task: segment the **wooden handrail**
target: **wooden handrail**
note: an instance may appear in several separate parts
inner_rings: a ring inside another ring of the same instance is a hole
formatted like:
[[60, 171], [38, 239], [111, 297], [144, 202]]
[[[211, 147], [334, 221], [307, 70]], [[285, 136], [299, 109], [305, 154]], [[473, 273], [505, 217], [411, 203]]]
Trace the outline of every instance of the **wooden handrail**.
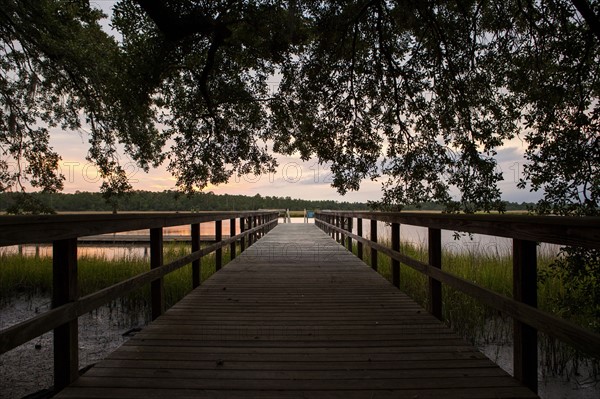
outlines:
[[276, 215], [276, 212], [239, 211], [241, 212], [214, 212], [178, 213], [108, 214], [75, 214], [32, 216], [0, 216], [0, 246], [4, 246], [24, 244], [49, 243], [57, 240], [128, 231], [195, 224], [235, 218], [248, 218], [261, 214]]
[[[323, 211], [315, 213], [315, 223], [329, 234], [342, 234], [371, 248], [372, 258], [376, 261], [378, 252], [390, 257], [394, 266], [400, 262], [429, 277], [428, 282], [429, 311], [440, 319], [442, 314], [441, 284], [448, 285], [513, 318], [514, 322], [514, 342], [515, 348], [514, 363], [515, 377], [537, 393], [537, 331], [542, 331], [593, 356], [600, 356], [600, 335], [563, 319], [537, 309], [536, 256], [536, 241], [564, 245], [573, 245], [588, 248], [600, 248], [600, 218], [554, 217], [502, 215], [463, 215], [367, 212]], [[513, 297], [512, 299], [442, 270], [440, 233], [442, 229], [499, 236], [513, 239]], [[399, 252], [395, 230], [400, 224], [427, 227], [429, 231], [429, 263], [422, 262]], [[362, 228], [355, 234], [338, 226], [335, 222], [340, 217], [357, 218], [361, 227], [363, 218], [371, 221], [371, 240], [362, 237]], [[393, 229], [392, 248], [377, 243], [377, 221], [390, 223]], [[393, 270], [394, 283], [397, 287], [398, 270]]]
[[571, 245], [580, 247], [600, 249], [600, 217], [572, 217], [550, 216], [508, 215], [482, 215], [460, 214], [422, 213], [400, 212], [402, 213], [351, 211], [320, 211], [319, 214], [326, 215], [368, 219], [389, 223], [405, 224], [423, 227], [490, 235], [495, 236], [562, 245]]
[[[53, 280], [53, 308], [46, 312], [0, 331], [0, 355], [49, 331], [54, 330], [55, 375], [54, 381], [56, 391], [61, 389], [77, 378], [78, 370], [77, 318], [146, 284], [152, 284], [152, 307], [153, 319], [163, 311], [162, 277], [192, 262], [192, 288], [200, 284], [199, 258], [228, 246], [234, 250], [236, 242], [254, 236], [256, 241], [259, 232], [265, 233], [277, 224], [278, 212], [256, 212], [213, 212], [182, 214], [74, 215], [66, 215], [15, 217], [10, 216], [0, 217], [0, 246], [20, 244], [53, 242]], [[151, 260], [152, 269], [148, 271], [81, 298], [77, 298], [77, 238], [84, 235], [110, 233], [150, 228], [152, 253]], [[192, 253], [165, 265], [162, 261], [162, 227], [191, 224]], [[219, 236], [220, 241], [203, 248], [199, 246], [199, 223], [230, 220], [231, 226], [238, 217], [242, 223], [248, 219], [263, 222], [225, 239]]]

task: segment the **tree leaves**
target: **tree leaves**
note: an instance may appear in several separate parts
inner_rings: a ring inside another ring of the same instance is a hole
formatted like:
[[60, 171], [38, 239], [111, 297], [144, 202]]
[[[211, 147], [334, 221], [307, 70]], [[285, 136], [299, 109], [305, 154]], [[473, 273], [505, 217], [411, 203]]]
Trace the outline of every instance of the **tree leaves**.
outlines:
[[[526, 163], [521, 186], [545, 192], [538, 209], [541, 213], [597, 214], [600, 201], [598, 126], [599, 104], [597, 2], [554, 0], [548, 2], [426, 1], [346, 1], [342, 2], [292, 1], [163, 1], [122, 0], [116, 3], [112, 24], [123, 37], [117, 40], [103, 32], [98, 23], [101, 14], [86, 2], [45, 0], [37, 2], [6, 1], [0, 8], [2, 58], [0, 62], [0, 144], [4, 159], [0, 164], [3, 191], [29, 175], [31, 183], [49, 190], [59, 190], [61, 180], [55, 169], [59, 158], [48, 145], [48, 132], [38, 124], [90, 129], [90, 159], [98, 165], [105, 180], [103, 190], [109, 197], [129, 188], [119, 163], [119, 152], [123, 150], [145, 170], [166, 161], [180, 188], [188, 192], [226, 181], [234, 174], [269, 172], [277, 166], [272, 151], [307, 159], [313, 157], [331, 165], [334, 185], [341, 194], [358, 189], [363, 179], [382, 179], [383, 198], [376, 206], [389, 209], [431, 201], [446, 204], [446, 211], [504, 211], [496, 156], [498, 149], [517, 136], [526, 142]], [[32, 161], [32, 166], [12, 173], [7, 166], [9, 158]], [[269, 81], [280, 79], [278, 90], [273, 91]]]

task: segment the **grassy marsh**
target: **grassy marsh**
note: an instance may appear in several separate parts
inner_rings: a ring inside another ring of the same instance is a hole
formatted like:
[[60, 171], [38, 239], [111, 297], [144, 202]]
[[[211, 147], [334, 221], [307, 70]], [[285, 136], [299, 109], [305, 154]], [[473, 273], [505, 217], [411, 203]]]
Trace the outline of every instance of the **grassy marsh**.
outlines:
[[[512, 346], [512, 319], [501, 314], [494, 309], [483, 305], [473, 298], [454, 289], [443, 286], [443, 317], [445, 322], [473, 344], [480, 346], [491, 345], [505, 345]], [[508, 297], [512, 297], [512, 257], [509, 253], [468, 251], [462, 252], [442, 251], [442, 268], [446, 271]], [[538, 280], [538, 308], [568, 320], [583, 327], [600, 332], [600, 323], [588, 309], [581, 309], [577, 312], [566, 311], [560, 301], [566, 290], [573, 289], [568, 282], [548, 272], [556, 256], [543, 250], [538, 252], [538, 274], [546, 277]], [[545, 374], [558, 375], [568, 379], [575, 376], [586, 375], [595, 379], [600, 375], [600, 359], [593, 359], [565, 344], [540, 332], [539, 339], [541, 372]], [[406, 265], [400, 264], [400, 289], [411, 297], [422, 306], [427, 308], [427, 277]], [[427, 248], [424, 244], [401, 243], [401, 252], [413, 258], [427, 262]], [[383, 254], [378, 254], [378, 272], [391, 282], [391, 259]], [[365, 264], [371, 265], [370, 251], [365, 245], [363, 252]], [[354, 242], [353, 253], [357, 254], [357, 246]], [[381, 244], [391, 247], [391, 243], [383, 241]]]

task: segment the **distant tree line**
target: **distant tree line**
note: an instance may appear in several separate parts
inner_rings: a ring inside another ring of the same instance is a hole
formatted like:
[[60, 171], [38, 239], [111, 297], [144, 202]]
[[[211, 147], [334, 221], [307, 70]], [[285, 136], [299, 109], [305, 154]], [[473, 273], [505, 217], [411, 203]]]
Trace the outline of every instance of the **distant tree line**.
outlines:
[[[325, 200], [320, 201], [296, 199], [290, 197], [262, 196], [258, 194], [253, 196], [206, 193], [201, 192], [188, 195], [175, 191], [166, 190], [161, 192], [141, 191], [134, 191], [121, 198], [118, 202], [107, 202], [100, 192], [77, 192], [73, 194], [57, 193], [30, 193], [28, 201], [23, 201], [20, 193], [0, 193], [0, 211], [17, 214], [28, 213], [36, 213], [24, 208], [28, 202], [36, 202], [34, 209], [43, 209], [61, 212], [90, 211], [216, 211], [243, 210], [272, 209], [308, 210], [321, 209], [352, 210], [370, 210], [368, 203]], [[444, 210], [443, 204], [426, 203], [419, 206], [408, 206], [402, 209], [407, 211], [419, 209], [428, 210]], [[528, 203], [521, 204], [506, 202], [506, 210], [527, 210]]]

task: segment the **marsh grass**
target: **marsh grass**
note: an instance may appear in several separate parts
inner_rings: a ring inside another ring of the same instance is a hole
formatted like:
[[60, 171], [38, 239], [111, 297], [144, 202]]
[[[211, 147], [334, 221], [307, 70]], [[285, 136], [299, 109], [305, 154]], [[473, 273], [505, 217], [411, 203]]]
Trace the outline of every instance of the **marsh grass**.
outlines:
[[[41, 257], [23, 256], [16, 254], [0, 254], [0, 306], [9, 303], [17, 297], [23, 299], [38, 297], [50, 297], [52, 290], [52, 257]], [[149, 259], [139, 256], [128, 256], [114, 261], [104, 256], [79, 256], [78, 261], [78, 280], [80, 292], [80, 296], [84, 296], [150, 270]], [[164, 280], [165, 294], [165, 305], [168, 309], [186, 295], [192, 288], [192, 276], [191, 265], [187, 265], [165, 276]], [[150, 296], [150, 289], [148, 285], [133, 291], [117, 301], [127, 310], [136, 311], [145, 311], [148, 307]], [[165, 243], [163, 253], [164, 264], [168, 263], [191, 252], [190, 245], [172, 243]], [[215, 257], [213, 253], [202, 258], [201, 272], [203, 281], [210, 277], [215, 271]], [[228, 262], [230, 258], [228, 248], [223, 248], [223, 265]], [[108, 304], [109, 307], [116, 304]]]
[[[457, 332], [474, 345], [483, 346], [492, 344], [512, 346], [513, 323], [511, 318], [503, 315], [496, 310], [483, 305], [473, 298], [454, 289], [444, 286], [442, 296], [444, 321]], [[509, 251], [453, 251], [442, 251], [442, 269], [448, 272], [508, 297], [512, 297], [512, 256]], [[541, 370], [543, 374], [558, 375], [567, 379], [584, 373], [595, 380], [600, 374], [600, 359], [593, 359], [565, 344], [545, 334], [539, 333], [539, 341]], [[589, 316], [591, 313], [581, 308], [579, 312], [567, 311], [560, 306], [560, 299], [569, 287], [568, 282], [556, 277], [538, 279], [538, 308], [568, 320], [583, 327], [598, 331], [598, 320]], [[427, 277], [406, 265], [400, 264], [400, 289], [426, 309], [428, 305], [427, 290]], [[426, 244], [401, 243], [401, 252], [420, 261], [427, 262], [428, 257]], [[556, 255], [542, 247], [538, 252], [538, 273], [543, 276], [554, 260]], [[391, 260], [383, 254], [378, 254], [378, 272], [391, 282]], [[369, 247], [363, 246], [364, 262], [371, 266], [370, 252]], [[389, 240], [383, 240], [382, 244], [391, 247]], [[357, 247], [354, 243], [353, 252], [357, 254]]]

